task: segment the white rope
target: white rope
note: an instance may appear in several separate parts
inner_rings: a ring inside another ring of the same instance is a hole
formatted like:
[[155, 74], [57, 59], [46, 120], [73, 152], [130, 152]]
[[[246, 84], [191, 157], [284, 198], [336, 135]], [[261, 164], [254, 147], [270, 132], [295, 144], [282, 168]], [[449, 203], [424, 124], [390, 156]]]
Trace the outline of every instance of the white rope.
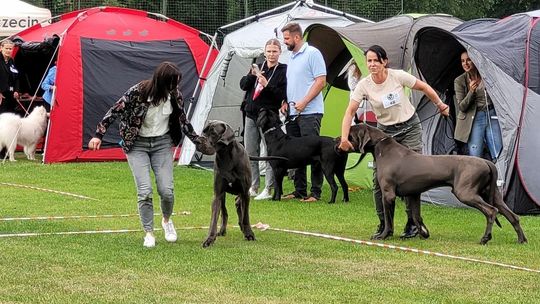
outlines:
[[96, 199], [81, 195], [71, 193], [60, 191], [48, 189], [25, 185], [11, 183], [1, 182], [0, 181], [0, 185], [15, 187], [24, 188], [41, 191], [64, 195], [78, 198], [83, 199], [99, 201]]
[[[5, 221], [20, 221], [41, 220], [54, 220], [77, 219], [88, 219], [111, 218], [117, 218], [138, 217], [140, 214], [121, 214], [119, 215], [84, 215], [62, 216], [44, 216], [26, 217], [22, 217], [0, 218], [0, 222]], [[189, 215], [192, 213], [189, 211], [183, 211], [179, 213], [172, 213], [172, 215]], [[153, 216], [160, 216], [162, 215], [157, 213]]]
[[[413, 248], [401, 246], [397, 246], [378, 242], [365, 241], [319, 233], [277, 228], [270, 227], [268, 224], [259, 223], [251, 226], [262, 231], [270, 230], [273, 231], [290, 233], [327, 239], [347, 242], [375, 247], [415, 253], [470, 262], [497, 266], [505, 268], [530, 272], [536, 273], [540, 273], [540, 270], [517, 266], [513, 265], [490, 261], [452, 255]], [[51, 233], [24, 233], [0, 234], [0, 238], [22, 237], [43, 236], [73, 235], [104, 234], [139, 232], [144, 231], [141, 229], [123, 229], [121, 230], [107, 230], [85, 231], [49, 232]], [[202, 227], [189, 227], [175, 228], [178, 230], [197, 230], [208, 229], [208, 227], [200, 226]], [[163, 229], [154, 229], [154, 231], [159, 231]], [[231, 226], [235, 228], [239, 226]]]
[[[37, 233], [18, 233], [4, 234], [0, 234], [0, 238], [24, 237], [43, 236], [51, 236], [72, 235], [76, 235], [99, 234], [109, 234], [122, 233], [141, 232], [145, 231], [141, 229], [121, 229], [119, 230], [105, 230], [83, 231], [71, 231], [59, 232]], [[208, 229], [208, 227], [188, 227], [178, 228], [177, 226], [176, 230], [193, 230]], [[161, 228], [157, 228], [153, 231], [161, 231]]]
[[277, 228], [273, 228], [266, 224], [259, 223], [253, 226], [262, 230], [269, 230], [316, 237], [347, 242], [364, 245], [382, 248], [422, 254], [428, 255], [471, 262], [491, 265], [500, 266], [500, 267], [531, 272], [540, 273], [540, 270], [527, 268], [513, 265], [472, 258], [458, 256], [447, 254], [412, 248], [401, 246], [397, 246], [383, 243], [360, 240], [353, 239], [325, 234], [301, 231]]

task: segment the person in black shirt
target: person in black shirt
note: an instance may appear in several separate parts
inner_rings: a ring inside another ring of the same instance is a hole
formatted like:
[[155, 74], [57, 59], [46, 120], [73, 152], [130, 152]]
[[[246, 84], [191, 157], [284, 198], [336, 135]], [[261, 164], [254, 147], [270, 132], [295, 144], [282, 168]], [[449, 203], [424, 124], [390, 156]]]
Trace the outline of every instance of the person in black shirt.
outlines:
[[[265, 45], [264, 55], [266, 60], [261, 64], [252, 67], [247, 75], [242, 78], [240, 82], [241, 89], [247, 92], [244, 110], [246, 117], [244, 132], [244, 139], [245, 147], [249, 155], [254, 156], [259, 156], [260, 152], [261, 140], [265, 146], [263, 136], [256, 124], [258, 114], [261, 108], [272, 110], [278, 112], [286, 98], [286, 64], [279, 63], [279, 57], [281, 53], [281, 45], [278, 39], [269, 39]], [[266, 170], [265, 187], [263, 191], [257, 195], [259, 187], [260, 179], [259, 165], [257, 161], [251, 162], [252, 180], [252, 184], [249, 191], [251, 196], [256, 196], [254, 200], [268, 199], [272, 197], [271, 192], [275, 184], [273, 173], [269, 164], [267, 163]]]
[[0, 43], [0, 50], [2, 55], [2, 59], [0, 63], [0, 113], [9, 112], [15, 112], [16, 102], [19, 97], [19, 73], [13, 62], [12, 55], [14, 44], [11, 40], [5, 40]]

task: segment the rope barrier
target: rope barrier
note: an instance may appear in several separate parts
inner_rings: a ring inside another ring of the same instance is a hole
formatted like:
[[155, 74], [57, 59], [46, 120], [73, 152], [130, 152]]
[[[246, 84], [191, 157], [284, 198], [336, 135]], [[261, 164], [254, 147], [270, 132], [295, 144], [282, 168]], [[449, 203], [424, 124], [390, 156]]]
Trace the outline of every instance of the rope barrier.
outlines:
[[[53, 220], [76, 219], [88, 219], [111, 218], [117, 218], [138, 217], [140, 214], [122, 214], [120, 215], [85, 215], [63, 216], [45, 216], [23, 217], [0, 218], [0, 222], [5, 221], [19, 221], [40, 220]], [[189, 215], [192, 213], [189, 211], [183, 211], [179, 213], [172, 213], [172, 215]], [[153, 216], [160, 216], [162, 215], [157, 213]]]
[[13, 187], [24, 188], [41, 191], [64, 195], [78, 198], [83, 199], [98, 201], [97, 199], [88, 197], [86, 196], [75, 194], [67, 192], [60, 191], [42, 188], [31, 186], [24, 185], [11, 183], [1, 182], [0, 181], [0, 185], [9, 186]]
[[[496, 266], [511, 269], [536, 273], [540, 273], [540, 270], [523, 267], [502, 263], [459, 256], [424, 250], [402, 246], [399, 246], [377, 242], [358, 240], [326, 234], [286, 229], [270, 227], [268, 224], [259, 223], [251, 226], [262, 231], [270, 230], [271, 231], [282, 232], [294, 234], [321, 238], [369, 246], [406, 252], [409, 252], [444, 258]], [[52, 232], [44, 233], [24, 233], [0, 234], [0, 238], [22, 237], [43, 236], [72, 235], [107, 234], [138, 232], [142, 232], [142, 229], [123, 229], [121, 230], [107, 230], [85, 231]], [[178, 230], [197, 230], [208, 229], [208, 227], [201, 226], [199, 227], [189, 227], [175, 228]], [[159, 231], [163, 229], [158, 228], [154, 231]], [[239, 226], [231, 226], [235, 228]]]
[[516, 270], [520, 270], [529, 272], [540, 273], [540, 270], [523, 267], [507, 264], [472, 258], [464, 257], [441, 253], [407, 247], [401, 246], [397, 246], [383, 243], [360, 240], [358, 240], [325, 234], [277, 228], [273, 228], [265, 224], [259, 223], [253, 226], [262, 230], [262, 231], [267, 230], [283, 232], [302, 235], [306, 236], [310, 236], [353, 243], [358, 244], [382, 248], [416, 253], [445, 258], [465, 261], [484, 264], [492, 265]]

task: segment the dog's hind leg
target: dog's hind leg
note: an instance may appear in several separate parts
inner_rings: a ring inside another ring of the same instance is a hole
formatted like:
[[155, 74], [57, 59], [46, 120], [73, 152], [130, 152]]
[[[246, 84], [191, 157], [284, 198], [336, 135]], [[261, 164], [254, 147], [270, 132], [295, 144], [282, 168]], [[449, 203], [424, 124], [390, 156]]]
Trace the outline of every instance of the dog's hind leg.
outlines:
[[218, 236], [225, 236], [228, 222], [228, 213], [226, 207], [226, 195], [224, 195], [222, 200], [221, 201], [221, 207], [220, 205], [221, 211], [221, 225], [219, 233], [218, 231]]
[[346, 160], [342, 168], [336, 168], [335, 176], [336, 175], [338, 179], [338, 181], [339, 181], [343, 191], [343, 202], [349, 202], [349, 192], [348, 185], [345, 179], [344, 174], [346, 162]]
[[478, 210], [484, 214], [486, 218], [487, 223], [485, 231], [480, 241], [480, 244], [484, 245], [492, 239], [492, 228], [495, 221], [498, 210], [494, 207], [486, 203], [478, 193], [469, 193], [475, 191], [469, 187], [467, 191], [456, 191], [454, 187], [454, 193], [459, 200], [463, 203]]
[[518, 243], [527, 243], [527, 239], [524, 233], [520, 224], [519, 216], [518, 216], [510, 210], [504, 201], [500, 192], [497, 190], [494, 196], [494, 205], [498, 210], [512, 225], [517, 234], [518, 238]]
[[327, 166], [326, 168], [323, 168], [324, 175], [330, 187], [331, 191], [331, 197], [328, 203], [331, 204], [335, 203], [335, 202], [337, 195], [338, 187], [336, 182], [335, 182], [333, 170]]

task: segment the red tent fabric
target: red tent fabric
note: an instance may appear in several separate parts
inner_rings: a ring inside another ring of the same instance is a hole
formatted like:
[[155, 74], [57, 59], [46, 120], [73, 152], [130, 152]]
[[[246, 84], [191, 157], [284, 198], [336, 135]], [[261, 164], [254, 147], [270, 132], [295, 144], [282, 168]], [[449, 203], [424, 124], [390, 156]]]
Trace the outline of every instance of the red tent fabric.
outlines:
[[[101, 151], [91, 151], [86, 148], [88, 141], [95, 131], [95, 126], [112, 104], [131, 86], [139, 81], [150, 77], [156, 65], [165, 60], [177, 63], [183, 75], [180, 87], [186, 102], [191, 97], [200, 78], [204, 79], [206, 72], [201, 71], [209, 49], [208, 44], [203, 41], [198, 30], [173, 20], [158, 20], [147, 12], [131, 9], [111, 7], [99, 7], [64, 14], [57, 21], [49, 25], [36, 25], [17, 34], [25, 41], [42, 41], [55, 34], [61, 37], [57, 58], [56, 99], [51, 112], [50, 125], [45, 150], [44, 162], [124, 160], [125, 156], [120, 147], [117, 126], [110, 129], [104, 138]], [[211, 50], [209, 68], [217, 55], [217, 50]]]

